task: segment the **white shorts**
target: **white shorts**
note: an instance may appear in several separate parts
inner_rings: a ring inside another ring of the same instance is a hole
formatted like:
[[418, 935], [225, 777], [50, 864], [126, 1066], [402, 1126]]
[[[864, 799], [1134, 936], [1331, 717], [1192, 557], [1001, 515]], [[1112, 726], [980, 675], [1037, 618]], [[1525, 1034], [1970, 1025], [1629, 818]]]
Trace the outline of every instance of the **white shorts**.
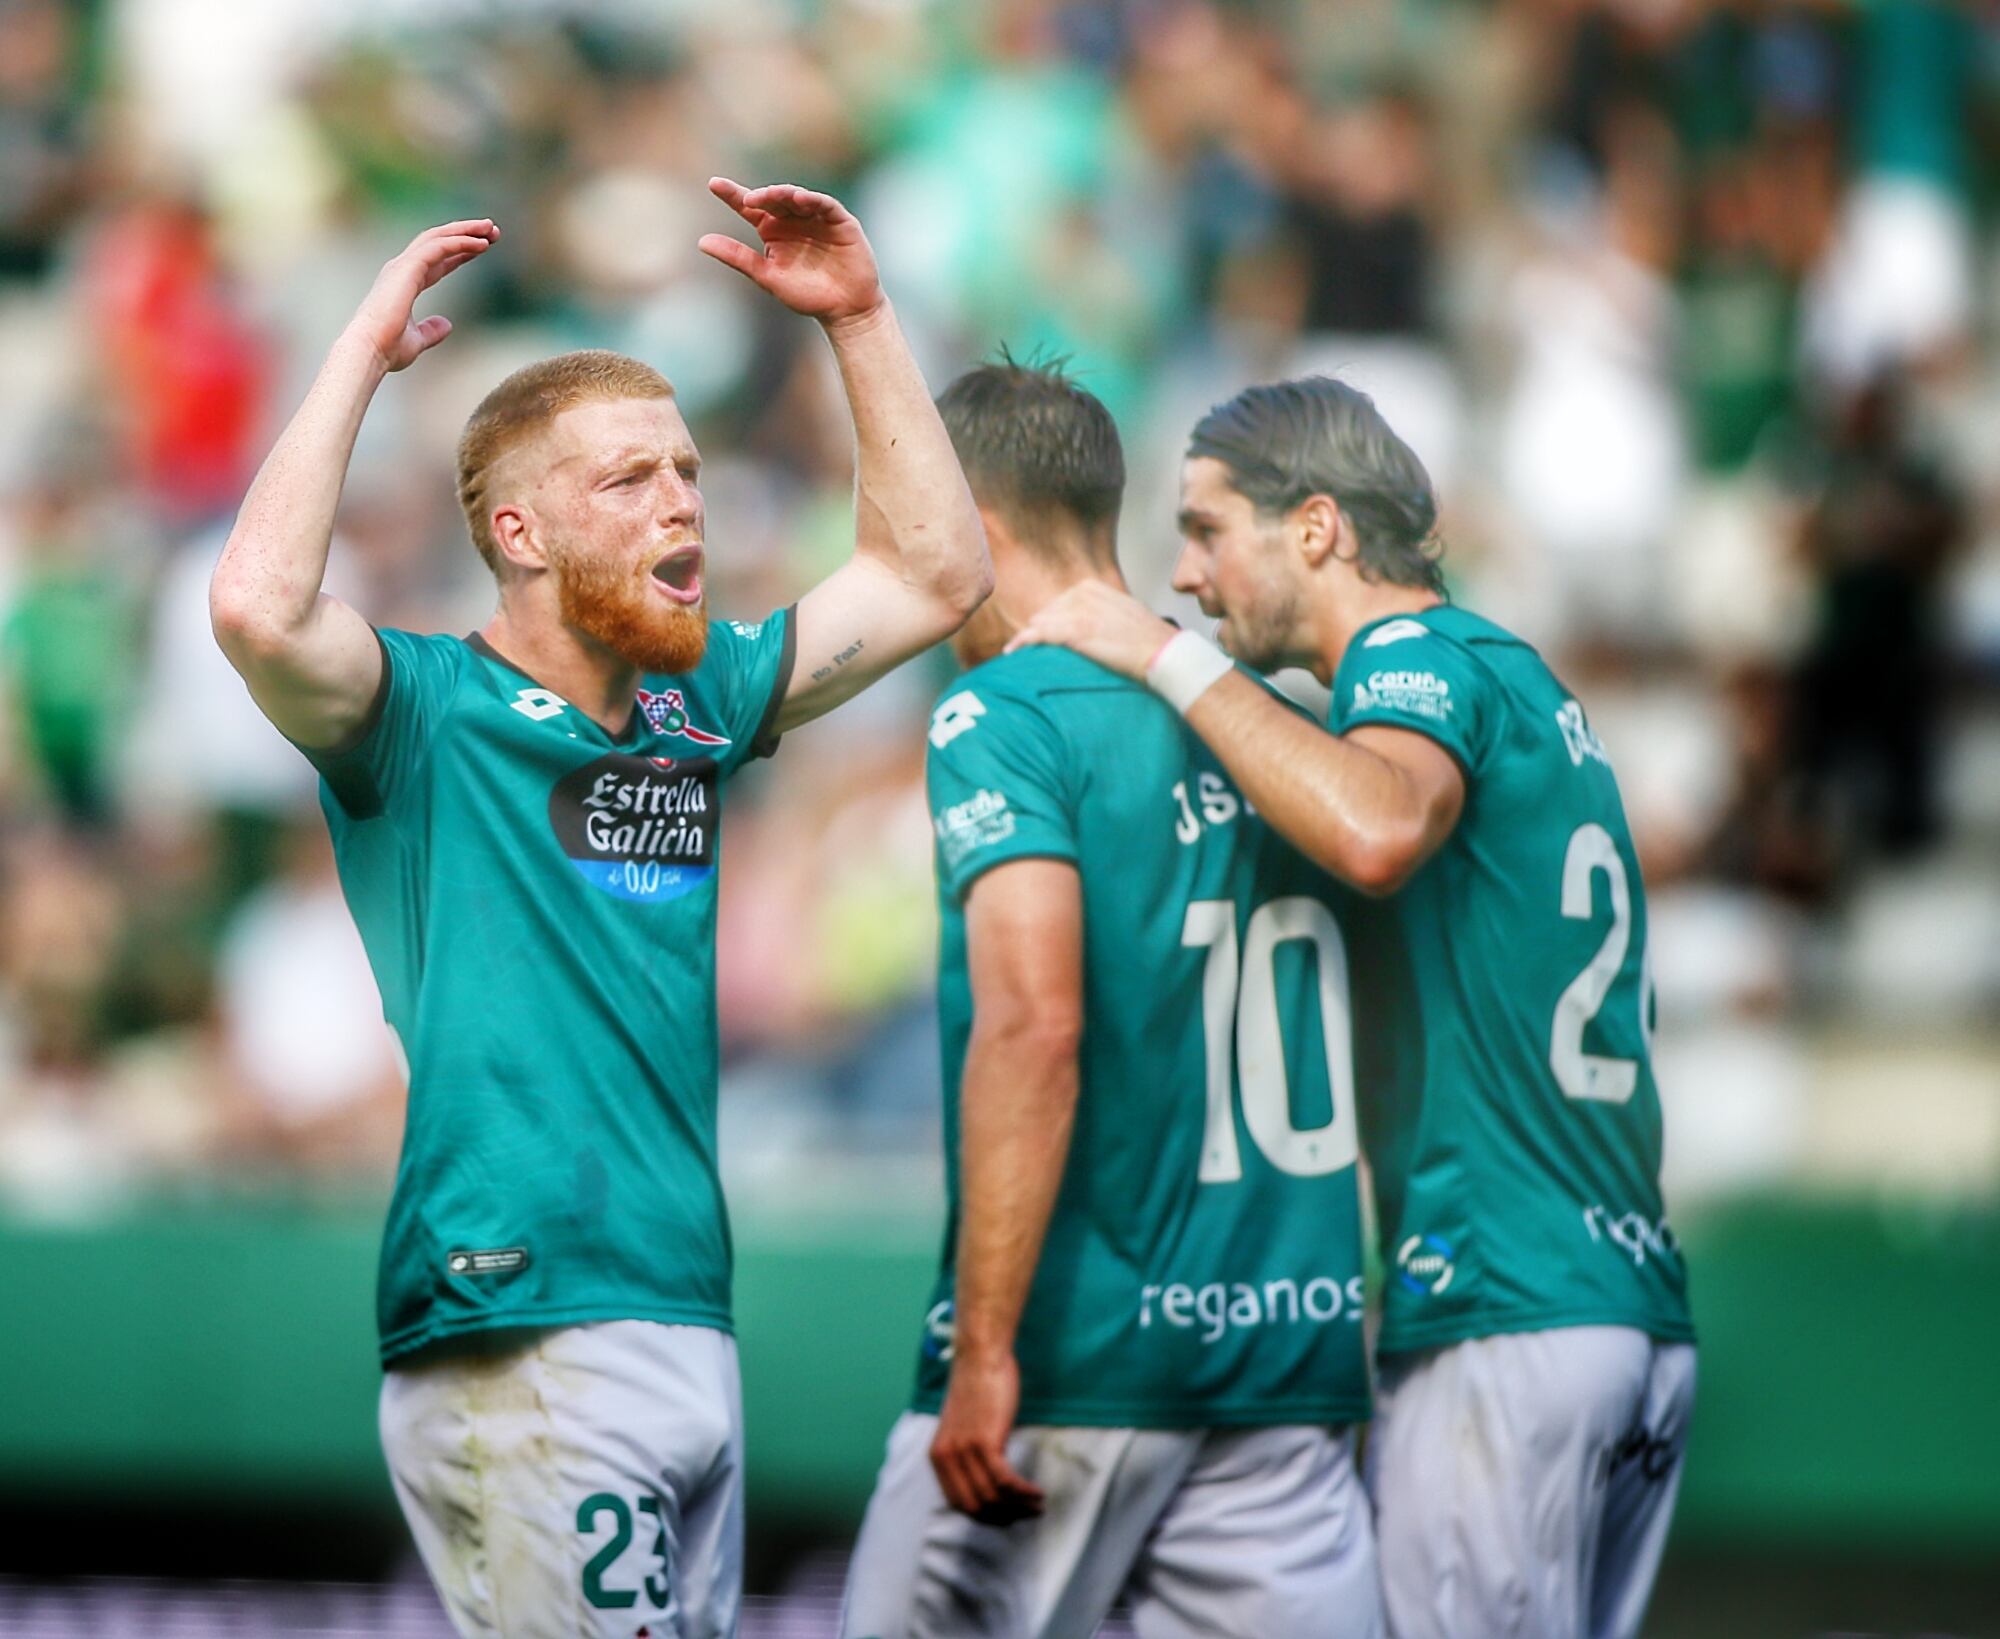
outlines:
[[842, 1632], [846, 1639], [1087, 1639], [1121, 1594], [1128, 1599], [1139, 1638], [1378, 1639], [1384, 1631], [1369, 1510], [1354, 1468], [1350, 1436], [1318, 1426], [1171, 1431], [1026, 1425], [1009, 1437], [1008, 1460], [1047, 1495], [1044, 1515], [1005, 1528], [983, 1525], [949, 1508], [928, 1459], [937, 1417], [908, 1412], [895, 1424], [850, 1570]]
[[1367, 1461], [1390, 1632], [1398, 1639], [1626, 1639], [1638, 1633], [1663, 1550], [1678, 1485], [1694, 1390], [1695, 1349], [1622, 1327], [1580, 1327], [1486, 1337], [1386, 1362], [1381, 1372]]
[[742, 1521], [740, 1388], [734, 1339], [715, 1329], [627, 1320], [541, 1332], [505, 1352], [450, 1357], [387, 1372], [379, 1405], [382, 1438], [397, 1496], [427, 1568], [460, 1635], [519, 1639], [728, 1639], [736, 1633], [741, 1589]]

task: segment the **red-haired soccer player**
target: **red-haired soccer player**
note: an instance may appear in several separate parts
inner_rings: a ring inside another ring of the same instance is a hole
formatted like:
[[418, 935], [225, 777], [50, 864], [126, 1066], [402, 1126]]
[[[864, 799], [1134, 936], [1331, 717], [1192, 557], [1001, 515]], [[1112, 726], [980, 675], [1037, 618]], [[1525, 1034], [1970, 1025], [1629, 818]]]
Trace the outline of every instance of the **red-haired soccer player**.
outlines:
[[861, 226], [836, 200], [789, 185], [747, 189], [718, 178], [711, 189], [761, 236], [762, 249], [711, 233], [701, 247], [824, 328], [847, 392], [859, 454], [854, 556], [796, 605], [748, 625], [707, 620], [700, 458], [663, 376], [614, 353], [567, 354], [505, 379], [473, 413], [460, 444], [458, 486], [472, 538], [497, 580], [497, 611], [468, 639], [383, 630], [320, 591], [334, 514], [358, 426], [379, 384], [446, 337], [449, 321], [412, 314], [420, 295], [498, 240], [491, 221], [461, 221], [423, 233], [384, 269], [251, 489], [213, 578], [216, 634], [264, 710], [318, 767], [344, 886], [412, 1072], [409, 1125], [381, 1260], [382, 1431], [395, 1486], [425, 1559], [461, 1633], [520, 1635], [733, 1635], [741, 1584], [741, 1437], [727, 1230], [715, 1162], [717, 1039], [713, 972], [720, 786], [734, 770], [963, 623], [991, 584], [982, 528], [950, 443], [881, 288]]

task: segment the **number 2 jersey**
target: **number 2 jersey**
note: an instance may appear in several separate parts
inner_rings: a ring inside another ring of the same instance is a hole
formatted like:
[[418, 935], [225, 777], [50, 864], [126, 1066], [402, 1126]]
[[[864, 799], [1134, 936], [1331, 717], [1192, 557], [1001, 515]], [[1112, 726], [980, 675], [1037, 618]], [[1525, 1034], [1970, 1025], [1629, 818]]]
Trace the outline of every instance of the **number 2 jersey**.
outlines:
[[1463, 768], [1466, 800], [1454, 834], [1386, 906], [1410, 974], [1426, 1055], [1420, 1078], [1362, 1083], [1364, 1139], [1377, 1192], [1387, 1283], [1380, 1349], [1393, 1354], [1490, 1334], [1592, 1324], [1628, 1325], [1665, 1340], [1692, 1339], [1683, 1261], [1664, 1212], [1659, 1181], [1663, 1121], [1651, 1063], [1646, 909], [1640, 873], [1612, 769], [1582, 710], [1530, 646], [1480, 616], [1443, 605], [1366, 626], [1349, 646], [1334, 681], [1330, 727], [1337, 733], [1374, 723], [1414, 731], [1439, 743]]
[[730, 1327], [730, 1242], [714, 1153], [717, 1064], [714, 957], [721, 782], [768, 749], [793, 657], [789, 611], [753, 627], [714, 622], [704, 658], [691, 674], [642, 679], [627, 728], [615, 736], [475, 638], [381, 632], [385, 676], [372, 718], [347, 747], [313, 752], [341, 881], [411, 1073], [407, 1128], [380, 1261], [378, 1307], [383, 1362], [484, 1329], [629, 1319]]
[[1351, 1422], [1368, 1415], [1356, 1174], [1355, 1076], [1389, 1072], [1374, 1035], [1355, 1036], [1349, 1019], [1383, 1005], [1395, 982], [1349, 961], [1343, 919], [1376, 911], [1306, 864], [1254, 815], [1201, 742], [1150, 693], [1067, 651], [1037, 647], [986, 662], [949, 687], [931, 719], [928, 771], [942, 927], [938, 975], [950, 1221], [920, 1346], [915, 1408], [936, 1412], [948, 1383], [959, 1206], [959, 1095], [973, 1019], [963, 902], [981, 875], [1011, 860], [1046, 857], [1075, 864], [1082, 894], [1084, 985], [1079, 1094], [1068, 1161], [1016, 1341], [1024, 1423], [1159, 1427]]

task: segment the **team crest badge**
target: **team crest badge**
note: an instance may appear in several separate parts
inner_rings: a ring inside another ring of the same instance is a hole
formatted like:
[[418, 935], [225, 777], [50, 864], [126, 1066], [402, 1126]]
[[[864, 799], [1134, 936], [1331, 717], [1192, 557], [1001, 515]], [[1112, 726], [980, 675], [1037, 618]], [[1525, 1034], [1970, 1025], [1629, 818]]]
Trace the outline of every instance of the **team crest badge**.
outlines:
[[687, 711], [683, 693], [680, 689], [671, 689], [657, 695], [641, 688], [637, 692], [637, 701], [650, 726], [656, 734], [679, 736], [699, 745], [721, 747], [731, 743], [727, 737], [709, 733], [692, 725]]

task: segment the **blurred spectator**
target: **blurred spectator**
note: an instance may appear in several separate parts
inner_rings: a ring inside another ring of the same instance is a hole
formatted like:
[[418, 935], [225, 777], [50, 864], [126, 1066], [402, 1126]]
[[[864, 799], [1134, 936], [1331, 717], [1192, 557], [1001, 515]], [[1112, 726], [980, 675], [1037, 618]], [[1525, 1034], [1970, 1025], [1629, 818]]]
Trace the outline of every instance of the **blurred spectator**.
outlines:
[[106, 848], [37, 829], [15, 837], [6, 845], [0, 879], [0, 1204], [57, 1216], [89, 1212], [144, 1179], [184, 1167], [203, 1146], [203, 1117], [179, 1081], [124, 1075], [111, 1047], [104, 1001], [123, 931], [127, 903]]
[[1411, 94], [1380, 91], [1317, 112], [1295, 91], [1279, 101], [1290, 112], [1265, 116], [1270, 165], [1281, 196], [1281, 243], [1298, 262], [1299, 342], [1286, 373], [1339, 375], [1369, 393], [1425, 463], [1442, 495], [1456, 490], [1464, 406], [1452, 367], [1434, 340], [1437, 329], [1430, 213], [1439, 203], [1424, 110]]
[[1946, 0], [1876, 0], [1860, 10], [1856, 62], [1861, 74], [1853, 138], [1861, 169], [1842, 202], [1838, 232], [1808, 294], [1807, 347], [1812, 366], [1838, 390], [1857, 390], [1888, 369], [1930, 360], [1966, 339], [1972, 319], [1974, 254], [1967, 145], [1979, 43], [1973, 10]]
[[[2000, 476], [2000, 371], [1989, 348], [1994, 14], [1940, 0], [1530, 0], [1303, 5], [1267, 0], [825, 0], [824, 4], [229, 5], [223, 0], [0, 0], [0, 674], [13, 732], [0, 754], [0, 1193], [70, 1210], [192, 1174], [380, 1176], [400, 1100], [376, 1001], [309, 817], [311, 770], [258, 715], [208, 633], [206, 575], [241, 487], [377, 265], [424, 222], [491, 211], [508, 237], [443, 303], [460, 328], [433, 366], [386, 384], [358, 448], [328, 585], [379, 622], [463, 632], [491, 603], [450, 492], [451, 449], [468, 410], [507, 368], [569, 345], [623, 347], [666, 371], [703, 446], [717, 613], [753, 619], [792, 600], [846, 551], [853, 451], [820, 338], [694, 253], [700, 231], [731, 226], [701, 190], [711, 170], [832, 186], [859, 209], [926, 370], [938, 384], [999, 345], [1063, 352], [1123, 422], [1131, 464], [1123, 558], [1142, 595], [1164, 596], [1186, 428], [1248, 380], [1329, 369], [1374, 392], [1440, 483], [1451, 574], [1470, 602], [1545, 642], [1612, 745], [1655, 896], [1663, 1062], [1699, 1085], [1673, 1112], [1677, 1182], [1699, 1190], [1777, 1176], [1810, 1152], [1816, 1030], [1934, 945], [1963, 969], [1925, 1018], [1970, 1040], [2000, 1000], [2000, 956], [1986, 959], [2000, 800]], [[936, 1116], [922, 723], [942, 669], [912, 668], [744, 779], [732, 803], [718, 951], [729, 1121], [755, 1176], [796, 1188], [836, 1150], [921, 1147]]]
[[[191, 823], [216, 810], [262, 814], [293, 811], [311, 798], [317, 783], [310, 767], [260, 713], [213, 639], [208, 612], [208, 581], [223, 540], [221, 530], [184, 542], [170, 554], [161, 571], [152, 605], [146, 670], [130, 716], [136, 731], [127, 773], [127, 792], [134, 806], [163, 820]], [[337, 553], [327, 581], [335, 596], [349, 593], [344, 555]]]
[[1841, 837], [1891, 855], [1910, 853], [1938, 835], [1938, 750], [1943, 679], [1938, 602], [1942, 576], [1965, 531], [1964, 504], [1933, 463], [1909, 447], [1899, 382], [1885, 375], [1839, 406], [1828, 440], [1827, 469], [1817, 505], [1806, 520], [1803, 546], [1818, 585], [1817, 619], [1794, 681], [1798, 765], [1812, 810]]
[[132, 719], [132, 649], [136, 618], [132, 577], [113, 568], [111, 544], [98, 535], [105, 521], [94, 509], [80, 473], [58, 468], [30, 486], [21, 509], [20, 542], [24, 560], [0, 627], [0, 648], [23, 735], [52, 800], [63, 815], [79, 825], [95, 825], [107, 817], [112, 759], [124, 751], [123, 730]]
[[282, 872], [242, 906], [224, 934], [219, 962], [217, 999], [229, 1100], [222, 1141], [228, 1154], [280, 1171], [386, 1182], [401, 1140], [405, 1082], [398, 1050], [385, 1021], [369, 963], [341, 892], [327, 835], [317, 815], [308, 815], [291, 827]]
[[99, 342], [111, 408], [137, 481], [168, 518], [180, 523], [196, 522], [234, 506], [262, 453], [255, 443], [263, 428], [264, 390], [269, 368], [262, 340], [250, 327], [216, 254], [211, 223], [202, 212], [182, 202], [162, 200], [138, 204], [105, 223], [89, 248], [84, 283]]
[[101, 1004], [124, 924], [126, 905], [104, 849], [45, 828], [14, 837], [5, 851], [4, 898], [0, 900], [0, 970], [7, 978], [9, 1044], [17, 1064], [59, 1075], [82, 1075], [97, 1058], [106, 1038]]
[[1681, 409], [1672, 392], [1671, 366], [1676, 314], [1661, 268], [1618, 240], [1609, 208], [1601, 206], [1576, 221], [1557, 226], [1515, 273], [1506, 292], [1509, 337], [1518, 360], [1501, 411], [1497, 476], [1524, 554], [1510, 564], [1521, 607], [1508, 609], [1518, 624], [1547, 641], [1641, 643], [1657, 637], [1661, 562], [1686, 475]]
[[1741, 470], [1783, 429], [1795, 403], [1793, 364], [1796, 352], [1796, 287], [1781, 244], [1773, 242], [1783, 217], [1777, 210], [1782, 185], [1768, 154], [1748, 153], [1716, 165], [1696, 184], [1694, 238], [1682, 283], [1686, 318], [1680, 343], [1694, 460], [1706, 471], [1728, 474]]
[[56, 0], [0, 0], [0, 280], [44, 275], [56, 255], [62, 233], [86, 199], [86, 139], [89, 110], [84, 94], [86, 8]]

